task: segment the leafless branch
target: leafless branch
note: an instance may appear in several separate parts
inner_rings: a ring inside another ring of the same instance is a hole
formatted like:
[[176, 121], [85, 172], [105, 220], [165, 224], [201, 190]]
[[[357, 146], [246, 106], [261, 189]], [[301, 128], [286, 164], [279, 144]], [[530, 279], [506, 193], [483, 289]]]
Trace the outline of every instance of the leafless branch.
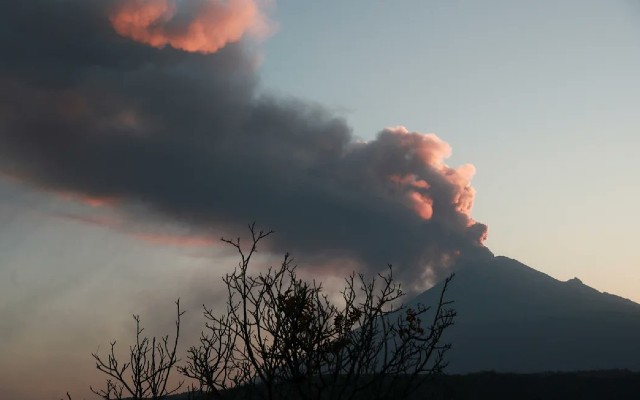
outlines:
[[129, 347], [129, 360], [121, 364], [116, 355], [116, 341], [110, 342], [110, 351], [105, 360], [96, 353], [92, 353], [97, 369], [108, 376], [105, 388], [99, 389], [89, 388], [93, 393], [106, 400], [129, 398], [136, 400], [149, 399], [160, 400], [178, 391], [185, 381], [181, 381], [172, 389], [167, 388], [173, 368], [179, 360], [176, 355], [179, 339], [181, 318], [184, 313], [180, 308], [180, 299], [175, 302], [177, 309], [177, 315], [175, 323], [175, 335], [174, 340], [170, 342], [168, 334], [160, 338], [143, 336], [144, 328], [141, 327], [141, 321], [138, 315], [133, 316], [136, 323], [136, 337], [135, 344]]

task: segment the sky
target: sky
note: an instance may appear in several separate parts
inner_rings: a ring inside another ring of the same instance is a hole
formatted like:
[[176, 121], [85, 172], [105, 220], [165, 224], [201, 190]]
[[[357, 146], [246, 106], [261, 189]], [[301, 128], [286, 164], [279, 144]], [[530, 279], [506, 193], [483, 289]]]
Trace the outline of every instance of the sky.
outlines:
[[563, 281], [578, 276], [586, 285], [640, 302], [640, 255], [636, 250], [640, 169], [635, 165], [640, 141], [640, 5], [634, 1], [333, 1], [316, 2], [232, 0], [224, 7], [217, 0], [26, 0], [0, 4], [0, 237], [0, 391], [11, 399], [60, 399], [68, 389], [77, 398], [89, 397], [86, 386], [101, 384], [89, 353], [104, 350], [112, 338], [127, 344], [132, 332], [132, 313], [140, 314], [152, 333], [171, 329], [173, 301], [179, 296], [186, 310], [184, 343], [198, 336], [201, 303], [221, 304], [220, 276], [234, 266], [235, 255], [217, 240], [244, 234], [249, 221], [276, 231], [259, 262], [277, 262], [278, 255], [291, 250], [304, 273], [324, 279], [330, 287], [354, 269], [372, 273], [392, 262], [410, 290], [420, 291], [448, 272], [457, 257], [485, 257], [487, 248], [496, 255], [507, 255]]

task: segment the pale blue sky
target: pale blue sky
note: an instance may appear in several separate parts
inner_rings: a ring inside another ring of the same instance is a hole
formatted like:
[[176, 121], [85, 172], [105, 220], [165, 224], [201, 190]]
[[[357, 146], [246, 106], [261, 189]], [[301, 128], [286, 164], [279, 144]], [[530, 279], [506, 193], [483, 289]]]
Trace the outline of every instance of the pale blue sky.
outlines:
[[[510, 256], [563, 281], [576, 276], [592, 287], [640, 301], [640, 253], [638, 249], [640, 174], [637, 154], [640, 144], [640, 4], [636, 1], [594, 0], [550, 1], [463, 1], [279, 0], [271, 9], [272, 18], [280, 27], [259, 47], [263, 57], [260, 74], [264, 91], [297, 96], [323, 104], [348, 120], [356, 136], [368, 140], [386, 126], [403, 125], [414, 131], [435, 133], [454, 147], [450, 165], [473, 163], [478, 170], [473, 182], [477, 195], [473, 217], [489, 226], [488, 247], [498, 254]], [[183, 296], [193, 318], [189, 324], [198, 329], [198, 308], [224, 268], [233, 264], [219, 249], [208, 250], [168, 247], [133, 239], [130, 234], [62, 218], [68, 212], [93, 214], [97, 210], [44, 193], [36, 193], [9, 180], [0, 179], [0, 357], [19, 361], [0, 365], [0, 384], [31, 376], [34, 365], [54, 365], [62, 359], [72, 368], [51, 370], [52, 377], [38, 389], [56, 400], [68, 389], [78, 389], [96, 383], [89, 352], [130, 330], [130, 313], [163, 313], [177, 296]], [[14, 385], [5, 395], [27, 399], [23, 385]], [[28, 358], [20, 357], [23, 348], [35, 349]], [[170, 326], [171, 320], [157, 322], [157, 326]]]

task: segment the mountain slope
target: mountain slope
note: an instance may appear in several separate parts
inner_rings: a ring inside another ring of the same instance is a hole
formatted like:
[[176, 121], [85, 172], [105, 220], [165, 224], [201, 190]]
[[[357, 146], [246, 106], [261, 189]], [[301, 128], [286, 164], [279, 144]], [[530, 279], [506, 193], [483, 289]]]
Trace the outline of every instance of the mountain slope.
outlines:
[[[446, 332], [445, 339], [454, 346], [448, 356], [450, 362], [448, 372], [461, 373], [488, 370], [511, 372], [527, 372], [620, 369], [640, 370], [640, 305], [617, 296], [600, 292], [583, 284], [576, 278], [564, 283], [507, 257], [496, 257], [459, 267], [446, 298], [453, 300], [458, 314], [455, 324]], [[442, 285], [437, 285], [413, 299], [412, 303], [435, 304]]]

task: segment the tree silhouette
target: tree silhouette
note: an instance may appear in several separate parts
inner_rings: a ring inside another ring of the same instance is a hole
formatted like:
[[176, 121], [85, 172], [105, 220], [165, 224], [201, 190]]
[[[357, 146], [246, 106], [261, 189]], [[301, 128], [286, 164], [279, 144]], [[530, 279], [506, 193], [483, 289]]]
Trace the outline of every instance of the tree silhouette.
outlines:
[[[274, 232], [257, 230], [253, 223], [249, 228], [250, 242], [244, 247], [240, 239], [221, 239], [237, 251], [240, 260], [235, 269], [223, 277], [227, 296], [224, 312], [218, 314], [204, 305], [205, 326], [198, 344], [188, 348], [185, 365], [178, 365], [177, 350], [182, 312], [178, 299], [175, 338], [171, 342], [168, 335], [157, 339], [144, 336], [139, 316], [134, 315], [136, 326], [136, 343], [129, 348], [129, 360], [121, 364], [116, 357], [114, 340], [106, 359], [94, 353], [97, 369], [108, 376], [105, 388], [91, 391], [104, 399], [162, 399], [177, 392], [183, 385], [183, 380], [169, 390], [169, 379], [175, 367], [186, 378], [195, 380], [188, 393], [188, 398], [262, 398], [270, 400], [299, 399], [407, 399], [432, 375], [441, 373], [446, 364], [444, 357], [451, 345], [441, 342], [443, 333], [453, 322], [456, 312], [445, 296], [453, 275], [445, 280], [437, 305], [432, 308], [420, 304], [410, 308], [402, 303], [405, 294], [393, 277], [393, 267], [371, 279], [354, 273], [347, 277], [338, 304], [330, 300], [320, 284], [315, 281], [307, 282], [297, 276], [297, 267], [288, 253], [279, 265], [257, 272], [250, 271], [250, 266], [261, 242]], [[425, 327], [423, 322], [427, 317], [430, 323]]]
[[[451, 325], [456, 314], [444, 297], [453, 275], [445, 281], [438, 305], [433, 309], [420, 305], [409, 309], [400, 302], [405, 294], [394, 280], [391, 265], [386, 273], [368, 281], [363, 274], [349, 276], [341, 293], [342, 306], [332, 303], [317, 282], [305, 282], [297, 276], [297, 268], [289, 254], [285, 255], [279, 267], [253, 274], [249, 270], [251, 261], [257, 250], [259, 243], [273, 233], [256, 230], [255, 225], [250, 225], [251, 240], [245, 248], [239, 239], [221, 239], [237, 250], [240, 259], [237, 268], [223, 278], [227, 291], [226, 310], [217, 316], [211, 308], [203, 307], [207, 323], [198, 346], [190, 347], [187, 364], [179, 368], [184, 375], [197, 380], [201, 392], [216, 397], [223, 396], [231, 387], [242, 388], [245, 394], [271, 399], [346, 399], [363, 398], [374, 399], [407, 397], [422, 384], [427, 376], [441, 372], [445, 366], [444, 355], [451, 346], [441, 343], [442, 333]], [[432, 319], [427, 329], [422, 326], [422, 319], [428, 316]]]
[[110, 342], [110, 352], [105, 359], [93, 352], [92, 355], [96, 362], [96, 368], [100, 371], [109, 376], [103, 389], [90, 388], [92, 392], [106, 400], [117, 399], [129, 399], [138, 400], [147, 399], [160, 400], [178, 391], [183, 386], [183, 381], [179, 382], [174, 388], [168, 390], [169, 379], [178, 360], [176, 353], [179, 339], [181, 318], [184, 313], [180, 308], [179, 298], [175, 303], [177, 308], [175, 325], [176, 329], [174, 339], [171, 343], [168, 335], [160, 338], [143, 336], [144, 328], [141, 327], [140, 317], [136, 315], [132, 316], [136, 323], [136, 343], [129, 348], [129, 360], [123, 363], [119, 362], [115, 351], [116, 341]]

